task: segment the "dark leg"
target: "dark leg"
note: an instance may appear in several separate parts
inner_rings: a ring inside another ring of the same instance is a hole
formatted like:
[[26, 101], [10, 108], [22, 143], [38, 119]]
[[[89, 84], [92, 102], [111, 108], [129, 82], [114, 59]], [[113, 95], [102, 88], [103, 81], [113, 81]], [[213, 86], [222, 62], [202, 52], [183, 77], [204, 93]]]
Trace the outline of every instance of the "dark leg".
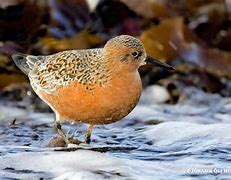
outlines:
[[63, 137], [64, 140], [67, 146], [69, 143], [69, 141], [62, 129], [61, 126], [60, 122], [55, 121], [54, 128], [58, 134], [62, 137]]
[[89, 144], [91, 141], [91, 135], [94, 125], [90, 124], [89, 124], [86, 132], [85, 143]]

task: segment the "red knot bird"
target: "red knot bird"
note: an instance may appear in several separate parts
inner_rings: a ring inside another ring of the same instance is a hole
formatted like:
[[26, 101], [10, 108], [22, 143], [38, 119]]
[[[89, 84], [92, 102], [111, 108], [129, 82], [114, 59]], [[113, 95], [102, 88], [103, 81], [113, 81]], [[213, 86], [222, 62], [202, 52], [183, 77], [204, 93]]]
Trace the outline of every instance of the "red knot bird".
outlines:
[[70, 50], [57, 53], [52, 55], [42, 56], [38, 56], [19, 54], [12, 55], [12, 58], [20, 70], [28, 76], [33, 89], [42, 100], [49, 105], [56, 115], [54, 127], [58, 134], [62, 136], [67, 145], [69, 141], [61, 127], [61, 122], [68, 121], [76, 123], [84, 123], [88, 124], [85, 140], [86, 143], [90, 143], [90, 139], [92, 131], [94, 125], [101, 124], [108, 124], [120, 120], [131, 112], [138, 102], [141, 94], [142, 86], [141, 79], [138, 70], [139, 67], [148, 63], [170, 70], [175, 69], [171, 66], [161, 62], [147, 55], [144, 47], [140, 40], [131, 36], [125, 35], [121, 35], [113, 38], [108, 41], [103, 48], [80, 50]]

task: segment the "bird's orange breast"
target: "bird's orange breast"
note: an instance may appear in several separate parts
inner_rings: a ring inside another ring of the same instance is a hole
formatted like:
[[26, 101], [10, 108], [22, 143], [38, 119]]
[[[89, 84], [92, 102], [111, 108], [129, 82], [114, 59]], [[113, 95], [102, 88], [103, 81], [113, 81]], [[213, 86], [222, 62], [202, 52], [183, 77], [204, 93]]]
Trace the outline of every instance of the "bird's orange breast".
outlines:
[[92, 124], [106, 124], [111, 123], [117, 121], [121, 119], [129, 113], [130, 113], [137, 103], [139, 99], [142, 87], [140, 77], [138, 72], [134, 73], [125, 73], [120, 77], [114, 77], [102, 86], [95, 84], [92, 90], [87, 90], [84, 85], [78, 84], [80, 83], [74, 81], [68, 86], [63, 86], [58, 89], [57, 92], [50, 94], [43, 92], [36, 92], [43, 100], [49, 104], [54, 111], [59, 115], [61, 121], [68, 120]]

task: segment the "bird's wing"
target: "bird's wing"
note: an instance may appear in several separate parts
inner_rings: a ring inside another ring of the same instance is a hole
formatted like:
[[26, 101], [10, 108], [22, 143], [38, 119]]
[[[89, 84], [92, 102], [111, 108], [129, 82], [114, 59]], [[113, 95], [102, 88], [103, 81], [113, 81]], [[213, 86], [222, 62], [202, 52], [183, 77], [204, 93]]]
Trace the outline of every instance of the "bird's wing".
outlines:
[[79, 51], [71, 50], [73, 51], [64, 51], [53, 55], [45, 56], [33, 56], [29, 55], [24, 57], [24, 62], [22, 57], [21, 61], [17, 61], [16, 65], [25, 73], [29, 76], [32, 85], [35, 90], [41, 90], [47, 93], [52, 93], [56, 91], [59, 87], [64, 86], [68, 86], [72, 82], [76, 80], [81, 84], [84, 84], [86, 80], [91, 74], [90, 72], [91, 58], [89, 58], [89, 54], [95, 54], [99, 55], [98, 51], [91, 50], [91, 53], [83, 50]]

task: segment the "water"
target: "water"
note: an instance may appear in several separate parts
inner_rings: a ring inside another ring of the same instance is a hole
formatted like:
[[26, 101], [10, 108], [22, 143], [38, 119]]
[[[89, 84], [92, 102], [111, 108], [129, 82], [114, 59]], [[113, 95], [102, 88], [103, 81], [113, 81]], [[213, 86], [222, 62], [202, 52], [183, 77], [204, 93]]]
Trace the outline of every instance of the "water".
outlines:
[[[132, 113], [123, 120], [119, 122], [105, 126], [98, 126], [94, 129], [91, 144], [78, 146], [74, 145], [68, 148], [48, 148], [46, 146], [50, 138], [56, 135], [53, 129], [53, 114], [47, 113], [37, 113], [18, 108], [1, 107], [0, 114], [1, 123], [0, 134], [0, 175], [1, 179], [37, 179], [41, 178], [48, 179], [133, 179], [231, 179], [231, 123], [231, 99], [227, 98], [223, 98], [218, 95], [209, 95], [195, 89], [188, 89], [185, 93], [185, 98], [175, 105], [150, 103], [148, 104], [143, 103], [138, 105]], [[64, 126], [65, 132], [83, 140], [86, 127], [83, 125], [71, 125], [67, 123]], [[16, 125], [10, 125], [14, 118], [16, 118]], [[5, 113], [6, 110], [11, 112]]]

